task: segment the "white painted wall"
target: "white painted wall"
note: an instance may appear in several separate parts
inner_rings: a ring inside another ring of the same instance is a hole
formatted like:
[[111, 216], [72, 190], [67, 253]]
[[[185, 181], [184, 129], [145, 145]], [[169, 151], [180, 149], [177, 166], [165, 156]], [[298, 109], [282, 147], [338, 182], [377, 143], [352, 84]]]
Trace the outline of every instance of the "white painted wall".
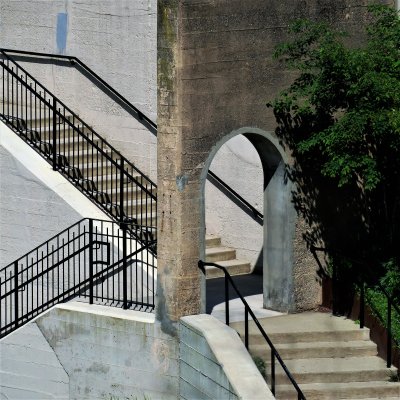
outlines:
[[83, 218], [95, 218], [105, 220], [109, 220], [108, 216], [104, 213], [76, 188], [57, 172], [53, 171], [50, 165], [37, 153], [4, 124], [0, 121], [0, 268], [5, 266], [79, 220]]
[[[162, 332], [159, 324], [155, 320], [154, 315], [108, 307], [75, 303], [69, 303], [64, 305], [59, 305], [43, 314], [32, 323], [23, 327], [0, 341], [0, 394], [7, 395], [9, 400], [56, 399], [102, 400], [130, 399], [173, 400], [178, 399], [179, 359], [179, 349], [177, 339]], [[50, 397], [37, 397], [39, 392], [46, 392]], [[7, 378], [11, 373], [20, 378], [11, 380]], [[36, 334], [30, 339], [27, 335], [32, 331]], [[35, 362], [31, 359], [34, 354], [39, 355]]]
[[[263, 244], [263, 228], [223, 194], [211, 183], [207, 180], [205, 197], [206, 207], [206, 224], [207, 234], [212, 234], [222, 237], [224, 245], [234, 247], [237, 251], [237, 258], [247, 260], [254, 266], [260, 256]], [[260, 212], [263, 213], [263, 172], [260, 157], [251, 143], [242, 134], [232, 138], [220, 148], [213, 160], [210, 169], [237, 192]]]
[[[87, 0], [83, 1], [69, 0], [62, 1], [24, 0], [16, 1], [0, 0], [0, 47], [69, 55], [78, 57], [152, 120], [156, 121], [157, 113], [156, 84], [156, 31], [157, 11], [156, 0]], [[154, 180], [156, 179], [156, 138], [131, 116], [74, 68], [52, 64], [40, 64], [20, 62], [25, 68], [68, 106], [129, 159]], [[58, 21], [59, 15], [66, 15], [67, 21], [66, 29], [61, 29]], [[59, 46], [60, 36], [65, 39], [65, 49]]]

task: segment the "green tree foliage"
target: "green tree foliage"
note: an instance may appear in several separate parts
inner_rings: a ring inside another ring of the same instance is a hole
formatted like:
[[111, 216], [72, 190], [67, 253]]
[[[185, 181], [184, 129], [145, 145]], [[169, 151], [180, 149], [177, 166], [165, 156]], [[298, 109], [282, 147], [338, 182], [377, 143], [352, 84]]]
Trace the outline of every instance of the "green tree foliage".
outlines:
[[293, 153], [295, 163], [290, 173], [297, 186], [294, 201], [298, 211], [302, 213], [311, 228], [306, 236], [310, 243], [323, 242], [326, 247], [335, 248], [349, 257], [363, 260], [363, 267], [352, 266], [351, 274], [364, 272], [379, 279], [385, 272], [384, 264], [389, 260], [399, 260], [400, 249], [400, 16], [393, 8], [375, 5], [369, 8], [369, 19], [364, 36], [358, 38], [357, 47], [346, 33], [337, 31], [325, 24], [306, 21], [297, 21], [291, 26], [292, 41], [278, 46], [275, 57], [297, 72], [297, 77], [291, 86], [267, 106], [272, 107], [278, 124], [277, 134]]

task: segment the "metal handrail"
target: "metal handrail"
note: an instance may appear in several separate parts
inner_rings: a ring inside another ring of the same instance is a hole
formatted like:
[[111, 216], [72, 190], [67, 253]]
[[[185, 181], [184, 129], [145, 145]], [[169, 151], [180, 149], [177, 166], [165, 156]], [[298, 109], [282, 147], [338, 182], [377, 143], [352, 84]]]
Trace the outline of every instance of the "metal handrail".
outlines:
[[104, 80], [97, 74], [88, 66], [78, 58], [73, 56], [52, 54], [51, 53], [35, 52], [18, 50], [10, 49], [0, 48], [0, 52], [30, 56], [39, 57], [43, 57], [64, 60], [68, 60], [74, 66], [75, 63], [79, 65], [104, 86], [107, 90], [111, 92], [125, 104], [134, 111], [137, 115], [139, 121], [145, 121], [152, 127], [157, 131], [157, 125], [149, 118], [142, 112], [137, 108], [115, 89]]
[[224, 271], [225, 287], [225, 314], [226, 326], [230, 324], [229, 315], [229, 282], [239, 297], [243, 304], [245, 309], [245, 345], [246, 349], [249, 349], [249, 313], [257, 327], [271, 349], [271, 391], [274, 396], [276, 391], [275, 372], [275, 360], [276, 358], [298, 394], [298, 400], [306, 400], [306, 398], [292, 375], [285, 364], [274, 345], [245, 299], [240, 292], [226, 268], [220, 265], [213, 263], [200, 260], [198, 262], [198, 268], [206, 275], [205, 266], [212, 266]]
[[[86, 298], [91, 305], [95, 302], [123, 308], [139, 308], [152, 311], [155, 307], [155, 266], [153, 261], [144, 255], [144, 260], [137, 260], [137, 255], [144, 252], [155, 244], [152, 240], [140, 246], [129, 233], [129, 225], [109, 221], [85, 218], [72, 225], [0, 270], [0, 338], [5, 336], [56, 304], [76, 298]], [[142, 263], [146, 266], [144, 270]]]
[[[25, 56], [31, 56], [35, 57], [57, 59], [69, 61], [75, 67], [75, 63], [82, 67], [87, 73], [99, 82], [109, 91], [120, 100], [137, 115], [137, 119], [141, 122], [145, 121], [153, 134], [157, 135], [157, 124], [150, 119], [130, 102], [114, 88], [77, 57], [65, 55], [61, 55], [49, 53], [37, 52], [0, 48], [0, 52], [4, 54], [8, 53]], [[208, 172], [208, 180], [221, 191], [252, 218], [261, 225], [263, 225], [263, 214], [260, 212], [220, 178], [210, 170]]]
[[[11, 52], [10, 50], [0, 49], [0, 53], [4, 55], [7, 59], [16, 65], [18, 69], [19, 69], [34, 82], [41, 87], [44, 92], [46, 93], [60, 105], [78, 121], [87, 129], [91, 131], [97, 138], [122, 159], [124, 159], [124, 162], [131, 167], [138, 173], [146, 180], [154, 186], [156, 186], [154, 182], [128, 160], [116, 149], [96, 132], [95, 130], [86, 123], [75, 113], [56, 96], [42, 85], [39, 81], [35, 78], [11, 57], [6, 54], [6, 51]], [[70, 121], [66, 119], [66, 123], [72, 125]], [[15, 72], [12, 72], [18, 77], [18, 79], [22, 81]], [[86, 136], [82, 131], [82, 136]], [[153, 193], [154, 200], [156, 197]], [[53, 106], [49, 103], [49, 107]]]
[[[365, 325], [366, 289], [378, 289], [381, 294], [386, 298], [387, 308], [387, 316], [386, 339], [387, 343], [386, 354], [386, 362], [387, 368], [390, 368], [392, 364], [392, 309], [394, 309], [400, 317], [400, 307], [393, 301], [398, 300], [398, 296], [393, 295], [391, 296], [382, 285], [378, 282], [372, 286], [367, 284], [359, 275], [355, 283], [358, 287], [360, 291], [359, 318], [359, 325], [361, 330]], [[365, 264], [362, 261], [346, 256], [338, 250], [321, 247], [317, 247], [311, 244], [310, 250], [320, 267], [321, 263], [318, 258], [317, 252], [323, 252], [326, 254], [335, 254], [355, 264], [361, 265]], [[335, 296], [336, 292], [335, 287], [337, 283], [336, 268], [337, 267], [333, 266], [332, 293], [333, 298], [332, 301], [332, 313], [336, 315], [336, 307], [335, 309], [336, 300]], [[374, 312], [382, 323], [385, 324], [385, 318], [380, 313], [380, 312], [373, 307]]]

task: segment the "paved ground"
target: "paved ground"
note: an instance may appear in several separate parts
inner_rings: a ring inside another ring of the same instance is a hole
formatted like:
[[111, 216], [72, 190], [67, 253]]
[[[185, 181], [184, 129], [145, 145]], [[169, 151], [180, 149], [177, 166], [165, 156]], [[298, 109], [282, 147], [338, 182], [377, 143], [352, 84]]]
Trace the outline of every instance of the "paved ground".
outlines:
[[[250, 296], [258, 294], [262, 294], [263, 290], [262, 274], [249, 274], [251, 275], [234, 276], [232, 277], [238, 288], [243, 297]], [[225, 302], [224, 282], [224, 278], [216, 278], [207, 280], [206, 285], [206, 297], [207, 301], [206, 308], [206, 312], [210, 313], [215, 305]], [[230, 299], [234, 299], [238, 297], [231, 286], [229, 290]]]

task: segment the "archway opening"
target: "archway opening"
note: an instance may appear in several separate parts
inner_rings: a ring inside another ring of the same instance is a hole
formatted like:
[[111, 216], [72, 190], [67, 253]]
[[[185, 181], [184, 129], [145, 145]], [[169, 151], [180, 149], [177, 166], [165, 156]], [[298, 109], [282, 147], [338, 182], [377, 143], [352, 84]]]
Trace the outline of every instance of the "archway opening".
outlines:
[[[222, 247], [233, 247], [240, 258], [247, 254], [250, 259], [250, 269], [255, 283], [255, 289], [263, 293], [263, 307], [281, 311], [290, 311], [293, 307], [292, 272], [292, 238], [294, 230], [294, 210], [291, 203], [291, 183], [286, 179], [285, 166], [287, 162], [285, 153], [271, 133], [253, 128], [243, 128], [223, 137], [213, 148], [205, 164], [202, 174], [202, 218], [204, 237], [200, 250], [201, 258], [218, 263], [216, 259], [209, 256], [207, 246], [208, 234], [221, 236]], [[229, 197], [216, 194], [216, 189], [206, 182], [206, 177], [209, 170], [221, 174], [221, 178], [229, 184], [235, 192], [245, 199], [263, 214], [263, 222], [262, 227], [240, 208], [236, 202], [232, 202]], [[251, 294], [251, 282], [243, 278], [243, 284], [240, 285], [245, 294]], [[206, 302], [206, 291], [203, 289], [204, 307], [210, 312], [210, 306], [216, 301], [209, 298]], [[218, 290], [208, 293], [215, 297]]]

